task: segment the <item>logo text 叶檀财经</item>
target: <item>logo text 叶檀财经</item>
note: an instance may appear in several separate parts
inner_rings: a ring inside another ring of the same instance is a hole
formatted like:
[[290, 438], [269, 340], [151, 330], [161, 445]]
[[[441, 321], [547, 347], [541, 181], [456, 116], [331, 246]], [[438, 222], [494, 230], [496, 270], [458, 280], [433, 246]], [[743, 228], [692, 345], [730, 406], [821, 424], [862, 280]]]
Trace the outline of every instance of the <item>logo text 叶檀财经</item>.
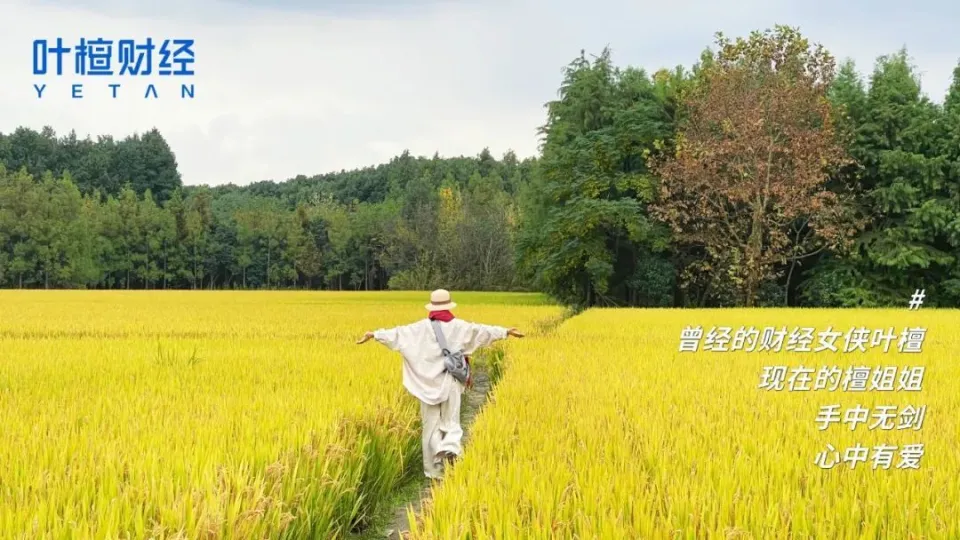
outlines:
[[[132, 39], [80, 38], [74, 42], [59, 37], [52, 39], [36, 39], [33, 43], [33, 75], [45, 79], [32, 85], [36, 99], [43, 99], [53, 94], [79, 100], [94, 92], [116, 99], [121, 98], [156, 99], [178, 96], [182, 99], [192, 99], [195, 95], [194, 75], [195, 53], [193, 39]], [[62, 86], [58, 83], [64, 79], [68, 82]], [[55, 76], [55, 81], [48, 80]]]

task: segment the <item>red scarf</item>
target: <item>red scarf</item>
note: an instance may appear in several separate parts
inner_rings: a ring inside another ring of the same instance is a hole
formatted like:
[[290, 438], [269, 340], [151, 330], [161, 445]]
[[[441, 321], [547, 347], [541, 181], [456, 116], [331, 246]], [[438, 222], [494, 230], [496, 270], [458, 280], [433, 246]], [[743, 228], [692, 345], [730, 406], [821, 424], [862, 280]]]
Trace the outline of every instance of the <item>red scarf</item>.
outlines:
[[454, 315], [448, 310], [444, 310], [440, 311], [431, 311], [428, 316], [430, 320], [438, 320], [444, 322], [448, 322], [454, 319]]

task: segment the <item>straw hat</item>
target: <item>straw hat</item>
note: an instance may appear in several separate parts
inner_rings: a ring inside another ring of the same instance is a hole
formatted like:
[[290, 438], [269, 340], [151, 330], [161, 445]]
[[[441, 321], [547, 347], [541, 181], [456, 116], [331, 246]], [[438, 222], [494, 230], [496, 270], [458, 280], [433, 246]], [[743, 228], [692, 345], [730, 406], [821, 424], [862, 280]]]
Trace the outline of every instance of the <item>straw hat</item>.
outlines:
[[439, 289], [432, 292], [430, 296], [430, 303], [425, 305], [425, 308], [430, 311], [438, 311], [449, 310], [455, 308], [457, 304], [452, 301], [450, 292], [444, 289]]

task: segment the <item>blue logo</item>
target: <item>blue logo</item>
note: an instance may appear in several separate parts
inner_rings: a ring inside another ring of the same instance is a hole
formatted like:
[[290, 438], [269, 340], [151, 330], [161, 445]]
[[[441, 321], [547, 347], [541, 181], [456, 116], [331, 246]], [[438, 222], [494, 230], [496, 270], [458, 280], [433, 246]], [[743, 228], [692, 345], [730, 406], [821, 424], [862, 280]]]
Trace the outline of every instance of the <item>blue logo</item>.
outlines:
[[[193, 82], [195, 55], [193, 39], [167, 39], [156, 41], [150, 38], [140, 41], [129, 39], [113, 40], [101, 38], [91, 39], [81, 38], [78, 42], [68, 46], [60, 36], [54, 40], [38, 39], [33, 42], [33, 75], [38, 76], [74, 77], [68, 93], [74, 99], [83, 99], [85, 86], [80, 78], [98, 81], [91, 84], [95, 91], [109, 93], [113, 99], [131, 97], [149, 99], [179, 95], [181, 99], [193, 99], [195, 94], [195, 86]], [[48, 89], [46, 84], [33, 84], [38, 100], [46, 97], [54, 88]], [[180, 82], [178, 93], [176, 85], [159, 83], [161, 78], [168, 80], [175, 78], [178, 82], [188, 78], [189, 82]]]

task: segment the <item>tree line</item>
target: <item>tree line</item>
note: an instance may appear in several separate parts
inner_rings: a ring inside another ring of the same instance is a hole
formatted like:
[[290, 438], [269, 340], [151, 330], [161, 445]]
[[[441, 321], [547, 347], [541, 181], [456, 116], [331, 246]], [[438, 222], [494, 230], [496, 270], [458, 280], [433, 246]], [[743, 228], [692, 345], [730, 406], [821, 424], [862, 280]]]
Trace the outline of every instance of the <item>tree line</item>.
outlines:
[[810, 43], [796, 28], [779, 26], [734, 39], [718, 34], [715, 44], [689, 69], [658, 70], [651, 75], [639, 68], [615, 68], [608, 50], [590, 60], [583, 54], [568, 66], [558, 99], [549, 103], [538, 175], [532, 178], [536, 196], [524, 210], [518, 241], [518, 265], [541, 287], [573, 304], [669, 306], [901, 306], [916, 288], [925, 288], [932, 305], [960, 306], [960, 67], [954, 70], [953, 83], [941, 105], [924, 95], [905, 49], [878, 59], [866, 82], [851, 61], [839, 64], [822, 46]]
[[780, 26], [734, 39], [720, 35], [692, 66], [654, 71], [614, 65], [609, 48], [589, 58], [584, 51], [568, 65], [556, 99], [548, 103], [539, 156], [520, 161], [512, 151], [497, 159], [486, 148], [474, 157], [415, 157], [406, 152], [379, 166], [240, 186], [183, 186], [172, 150], [156, 130], [119, 141], [20, 128], [0, 138], [0, 286], [43, 288], [232, 288], [541, 290], [572, 305], [669, 306], [900, 306], [915, 288], [926, 288], [929, 305], [960, 306], [960, 67], [942, 104], [925, 97], [905, 49], [879, 59], [866, 79], [852, 62], [840, 63], [793, 28]]
[[[181, 186], [175, 172], [172, 155], [163, 143], [161, 152], [169, 158], [148, 164], [139, 185], [127, 181], [118, 188], [113, 175], [72, 167], [90, 161], [90, 155], [81, 153], [76, 161], [35, 160], [32, 166], [45, 172], [36, 175], [24, 163], [0, 164], [0, 278], [3, 287], [163, 289], [292, 288], [367, 290], [428, 288], [441, 281], [459, 289], [514, 290], [526, 286], [516, 277], [512, 244], [516, 192], [530, 174], [534, 160], [520, 161], [510, 152], [500, 161], [485, 151], [477, 158], [414, 158], [408, 152], [379, 167], [308, 178], [301, 177], [282, 183], [262, 182], [246, 186]], [[55, 156], [68, 156], [74, 135], [58, 138], [49, 129], [38, 136], [23, 129], [5, 139], [43, 140]], [[88, 144], [89, 152], [102, 152], [106, 164], [123, 155], [105, 142]], [[62, 167], [55, 174], [49, 167], [52, 162]]]

